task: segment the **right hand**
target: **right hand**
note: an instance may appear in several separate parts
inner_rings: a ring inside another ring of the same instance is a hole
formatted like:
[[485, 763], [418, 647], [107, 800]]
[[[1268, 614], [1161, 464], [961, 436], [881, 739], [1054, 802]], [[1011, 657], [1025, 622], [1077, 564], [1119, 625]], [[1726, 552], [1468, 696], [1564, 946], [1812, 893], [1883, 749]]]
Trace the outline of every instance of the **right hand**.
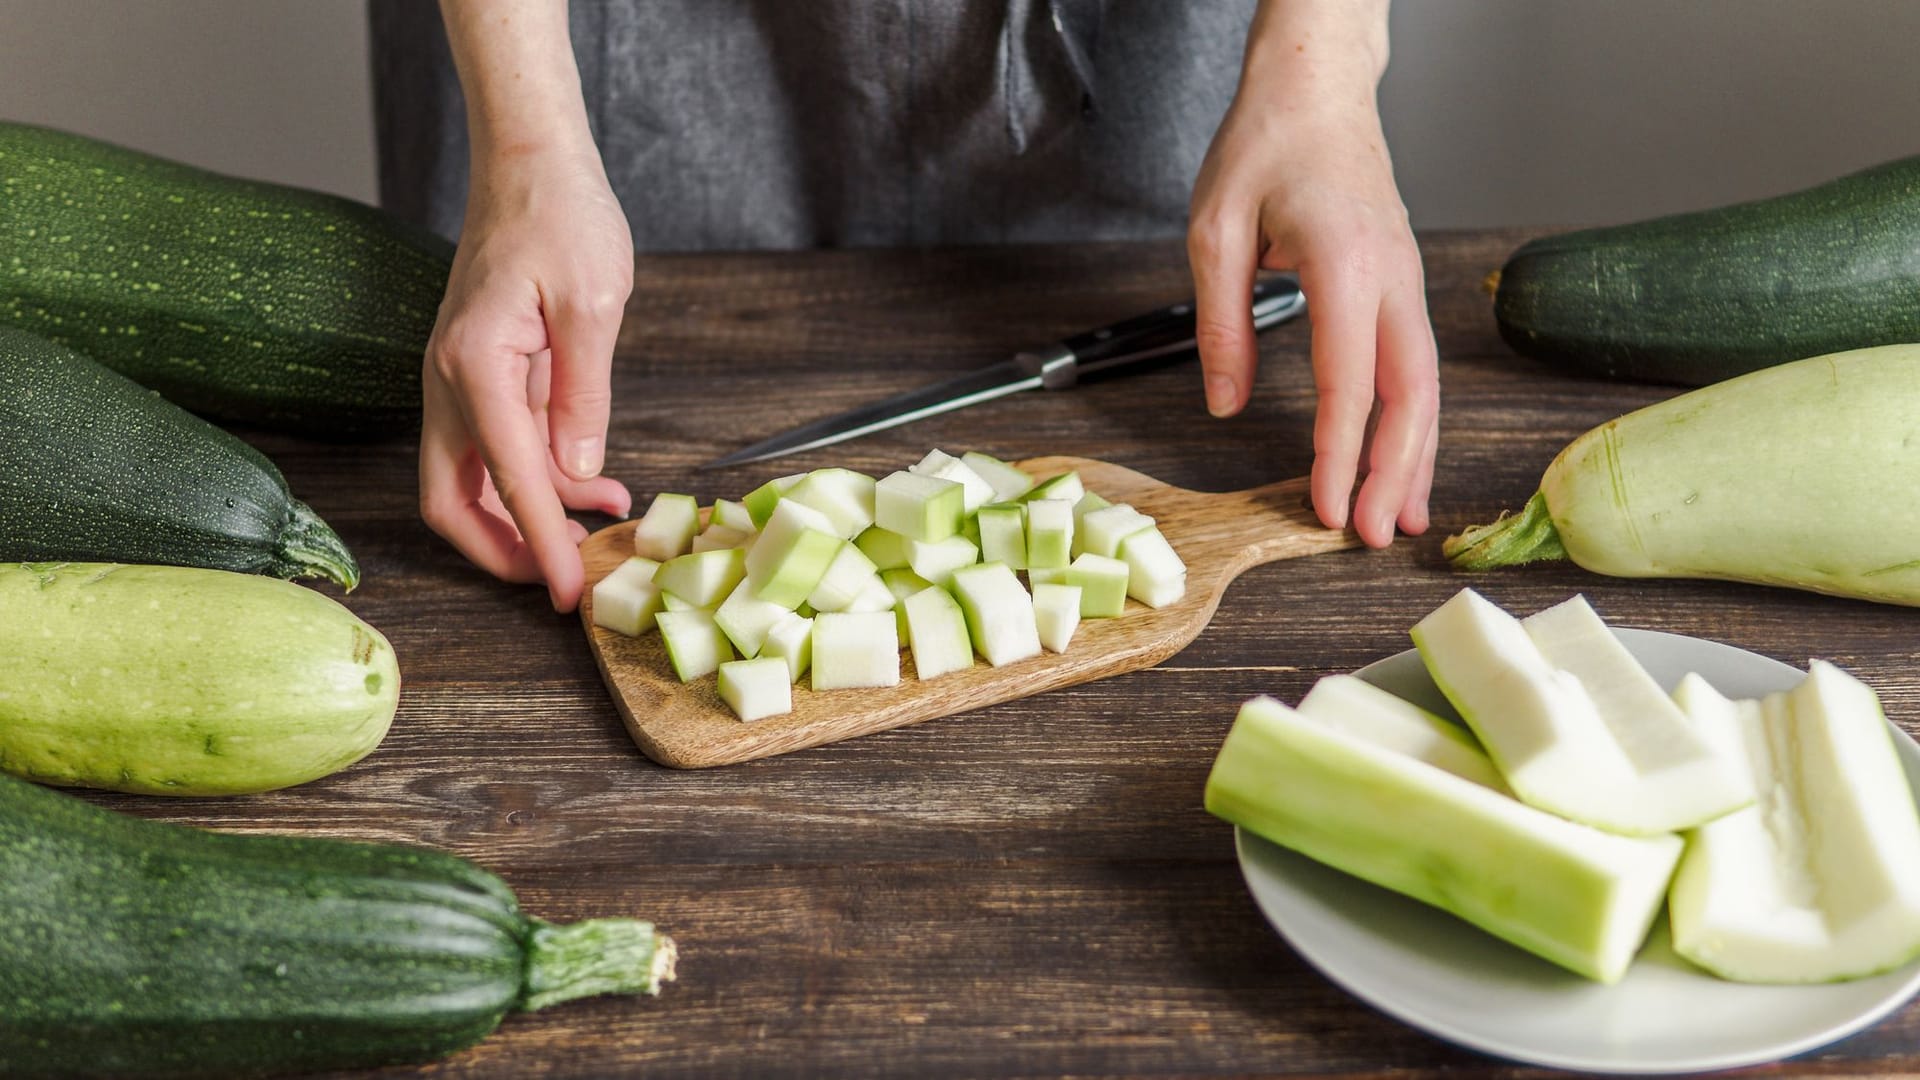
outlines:
[[505, 581], [546, 583], [555, 611], [573, 610], [584, 588], [584, 567], [578, 548], [587, 530], [567, 517], [567, 510], [592, 510], [625, 517], [633, 500], [625, 485], [602, 475], [611, 401], [611, 360], [633, 273], [632, 235], [590, 143], [584, 150], [553, 152], [524, 148], [474, 173], [460, 245], [425, 358], [419, 504], [426, 523], [470, 560]]

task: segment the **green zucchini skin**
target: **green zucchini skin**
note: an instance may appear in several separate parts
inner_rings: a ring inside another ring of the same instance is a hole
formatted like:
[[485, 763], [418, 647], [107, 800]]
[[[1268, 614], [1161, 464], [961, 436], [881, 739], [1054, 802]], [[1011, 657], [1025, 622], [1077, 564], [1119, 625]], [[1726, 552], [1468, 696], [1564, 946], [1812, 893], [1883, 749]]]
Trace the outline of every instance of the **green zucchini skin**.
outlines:
[[73, 563], [0, 565], [0, 654], [7, 662], [0, 684], [0, 769], [43, 782], [164, 795], [214, 795], [258, 792], [298, 784], [338, 771], [369, 753], [385, 736], [397, 707], [401, 678], [391, 644], [344, 607], [316, 591], [270, 578], [188, 568]]
[[72, 134], [18, 124], [0, 124], [0, 324], [18, 326], [86, 353], [186, 408], [226, 420], [329, 438], [377, 438], [412, 430], [419, 422], [421, 360], [451, 268], [451, 244], [361, 203], [311, 191], [224, 176]]
[[[0, 777], [0, 989], [0, 1073], [9, 1076], [212, 1076], [259, 1075], [431, 1060], [479, 1041], [511, 1010], [542, 1007], [532, 983], [559, 975], [567, 992], [554, 1000], [600, 992], [654, 992], [671, 973], [673, 945], [646, 923], [608, 919], [558, 926], [525, 916], [505, 883], [463, 859], [427, 849], [298, 837], [224, 835], [130, 817], [10, 778]], [[590, 964], [551, 956], [556, 938], [595, 957]]]
[[1869, 346], [1920, 340], [1920, 156], [1880, 166], [1792, 194], [1715, 209], [1537, 239], [1519, 248], [1499, 273], [1494, 309], [1500, 332], [1512, 348], [1526, 356], [1586, 374], [1685, 385], [1704, 385], [1775, 364]]
[[16, 329], [0, 327], [0, 559], [15, 561], [110, 561], [195, 566], [280, 577], [325, 577], [351, 590], [359, 580], [359, 567], [339, 537], [305, 504], [293, 499], [279, 470], [254, 448], [79, 354]]

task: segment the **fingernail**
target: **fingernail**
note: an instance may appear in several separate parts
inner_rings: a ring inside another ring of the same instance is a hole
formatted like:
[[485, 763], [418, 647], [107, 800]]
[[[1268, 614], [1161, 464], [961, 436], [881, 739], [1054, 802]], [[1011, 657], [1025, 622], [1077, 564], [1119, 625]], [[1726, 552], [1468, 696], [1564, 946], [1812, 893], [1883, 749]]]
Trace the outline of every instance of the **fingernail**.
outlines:
[[582, 479], [599, 475], [603, 465], [603, 439], [596, 436], [576, 440], [570, 447], [568, 453], [568, 469], [575, 477]]
[[1230, 415], [1237, 397], [1237, 389], [1234, 381], [1230, 376], [1223, 374], [1213, 374], [1206, 377], [1205, 383], [1207, 402], [1210, 413], [1218, 418]]

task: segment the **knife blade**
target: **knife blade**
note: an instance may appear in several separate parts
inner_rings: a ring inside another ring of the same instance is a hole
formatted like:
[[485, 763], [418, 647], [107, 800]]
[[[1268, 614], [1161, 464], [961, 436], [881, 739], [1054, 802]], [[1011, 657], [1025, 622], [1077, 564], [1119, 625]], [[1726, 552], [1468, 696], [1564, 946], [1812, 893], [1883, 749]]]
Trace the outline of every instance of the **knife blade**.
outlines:
[[[1126, 373], [1180, 358], [1195, 348], [1194, 302], [1186, 301], [1030, 350], [966, 374], [806, 424], [707, 462], [699, 468], [714, 468], [759, 461], [822, 447], [1027, 390], [1066, 390], [1084, 381]], [[1296, 317], [1305, 309], [1306, 297], [1292, 278], [1275, 278], [1257, 282], [1251, 294], [1251, 312], [1256, 332]]]

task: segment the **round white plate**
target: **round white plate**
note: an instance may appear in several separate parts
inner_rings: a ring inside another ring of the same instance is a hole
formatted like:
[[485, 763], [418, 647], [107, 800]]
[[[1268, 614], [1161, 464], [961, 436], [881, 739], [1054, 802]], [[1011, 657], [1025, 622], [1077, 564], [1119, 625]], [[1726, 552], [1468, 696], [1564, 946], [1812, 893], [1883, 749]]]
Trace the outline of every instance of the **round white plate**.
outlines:
[[[1920, 988], [1920, 962], [1871, 979], [1811, 986], [1744, 985], [1719, 980], [1689, 965], [1671, 951], [1664, 917], [1657, 922], [1646, 946], [1621, 982], [1609, 987], [1575, 976], [1440, 910], [1337, 871], [1236, 829], [1238, 856], [1249, 888], [1262, 911], [1298, 953], [1340, 986], [1389, 1015], [1463, 1046], [1526, 1063], [1597, 1072], [1639, 1074], [1719, 1070], [1796, 1055], [1861, 1030], [1898, 1008]], [[1724, 694], [1741, 699], [1790, 688], [1805, 676], [1790, 666], [1723, 644], [1658, 632], [1623, 629], [1615, 632], [1658, 682], [1671, 689], [1687, 671], [1698, 672]], [[1458, 717], [1431, 681], [1416, 652], [1408, 651], [1369, 666], [1358, 675], [1441, 716]], [[1902, 732], [1894, 739], [1910, 782], [1920, 791], [1920, 746]]]

